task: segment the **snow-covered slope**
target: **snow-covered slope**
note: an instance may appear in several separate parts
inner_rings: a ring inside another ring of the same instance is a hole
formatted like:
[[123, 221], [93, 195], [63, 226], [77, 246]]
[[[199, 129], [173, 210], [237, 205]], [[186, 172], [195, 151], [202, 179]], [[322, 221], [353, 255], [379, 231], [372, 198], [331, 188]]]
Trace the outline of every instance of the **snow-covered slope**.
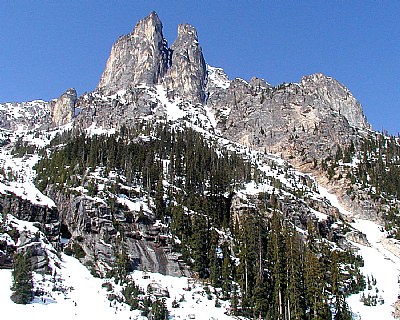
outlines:
[[[351, 225], [366, 234], [370, 247], [358, 244], [354, 244], [360, 249], [359, 254], [363, 257], [365, 265], [362, 269], [363, 272], [368, 278], [372, 286], [366, 288], [363, 293], [352, 296], [348, 298], [348, 302], [354, 313], [359, 314], [363, 320], [384, 319], [391, 319], [393, 316], [393, 304], [397, 301], [400, 290], [399, 282], [400, 272], [400, 257], [393, 254], [392, 250], [399, 247], [394, 244], [390, 245], [391, 240], [386, 238], [386, 232], [383, 231], [382, 227], [373, 222], [366, 220], [357, 220]], [[376, 302], [376, 306], [366, 306], [362, 300], [368, 299], [371, 296], [371, 304]]]
[[51, 207], [55, 207], [54, 201], [45, 195], [36, 188], [33, 181], [36, 174], [33, 168], [40, 158], [38, 154], [38, 149], [47, 146], [56, 135], [68, 130], [72, 129], [72, 123], [50, 130], [34, 130], [21, 127], [14, 131], [0, 130], [6, 142], [0, 148], [0, 166], [1, 170], [0, 175], [0, 193], [5, 194], [14, 194], [20, 198], [28, 200], [34, 204]]
[[[2, 312], [9, 315], [14, 314], [20, 319], [30, 318], [35, 319], [51, 320], [62, 316], [63, 319], [148, 319], [141, 315], [141, 310], [131, 310], [130, 306], [122, 302], [118, 297], [122, 298], [121, 291], [123, 286], [116, 284], [115, 279], [102, 279], [94, 277], [87, 268], [76, 259], [63, 253], [57, 256], [54, 249], [41, 232], [38, 242], [47, 253], [50, 274], [33, 272], [35, 299], [28, 305], [16, 304], [10, 300], [12, 281], [12, 269], [0, 269], [0, 299]], [[225, 301], [216, 301], [215, 289], [193, 278], [164, 276], [160, 274], [139, 271], [135, 271], [128, 276], [144, 293], [148, 292], [151, 299], [149, 288], [160, 288], [169, 294], [164, 298], [172, 318], [184, 318], [209, 319], [213, 317], [219, 319], [233, 319], [225, 314], [229, 308], [229, 303]], [[29, 237], [35, 237], [39, 230], [32, 223], [19, 220], [9, 214], [4, 224], [7, 231], [9, 227], [15, 228], [21, 232], [27, 232]], [[0, 241], [6, 241], [10, 245], [21, 248], [20, 242], [16, 243], [6, 234], [0, 234]]]
[[[310, 183], [312, 178], [294, 170], [284, 161], [276, 156], [255, 151], [249, 148], [221, 137], [215, 129], [215, 119], [210, 110], [167, 98], [165, 90], [160, 86], [154, 90], [149, 88], [149, 94], [169, 121], [176, 127], [188, 126], [203, 134], [208, 139], [214, 142], [217, 148], [224, 148], [242, 156], [247, 159], [264, 174], [262, 179], [247, 184], [236, 193], [245, 201], [250, 197], [265, 193], [275, 192], [278, 196], [295, 199], [294, 193], [300, 190], [310, 197], [323, 202], [325, 198], [345, 216], [352, 216], [349, 212], [343, 210], [336, 198], [321, 187], [316, 188], [316, 182]], [[83, 318], [95, 316], [100, 319], [140, 317], [140, 311], [130, 311], [127, 305], [107, 299], [108, 292], [101, 285], [106, 281], [111, 281], [117, 293], [119, 288], [112, 279], [104, 280], [93, 277], [88, 270], [75, 259], [68, 256], [61, 255], [61, 268], [58, 272], [58, 282], [65, 288], [75, 288], [65, 293], [38, 298], [28, 306], [14, 305], [9, 298], [10, 292], [11, 274], [10, 270], [1, 270], [1, 282], [6, 284], [1, 292], [3, 301], [7, 301], [6, 309], [25, 317], [31, 314], [46, 314], [50, 320], [61, 311], [70, 317]], [[397, 299], [398, 289], [397, 279], [399, 259], [390, 253], [380, 240], [384, 235], [375, 223], [363, 221], [358, 221], [351, 226], [366, 234], [372, 247], [367, 247], [354, 243], [358, 247], [365, 261], [365, 267], [362, 269], [366, 276], [373, 277], [378, 281], [372, 287], [373, 291], [366, 289], [365, 296], [377, 294], [378, 306], [365, 306], [360, 300], [360, 294], [349, 297], [348, 301], [355, 315], [360, 315], [362, 319], [375, 319], [379, 315], [385, 315], [385, 319], [391, 319], [392, 305]], [[12, 193], [35, 204], [55, 207], [54, 201], [41, 193], [33, 184], [34, 172], [33, 167], [39, 159], [38, 153], [20, 155], [11, 153], [17, 141], [21, 141], [31, 146], [42, 147], [46, 146], [56, 134], [72, 128], [71, 124], [52, 131], [33, 131], [22, 128], [17, 131], [2, 131], [9, 142], [1, 148], [0, 164], [4, 172], [3, 179], [0, 183], [0, 193]], [[221, 308], [215, 308], [215, 294], [207, 296], [201, 284], [189, 278], [176, 278], [136, 271], [130, 276], [145, 292], [150, 282], [158, 283], [169, 291], [170, 297], [165, 299], [171, 316], [185, 318], [208, 319], [212, 316], [219, 319], [230, 318], [223, 313], [229, 308], [228, 302], [221, 302]], [[119, 194], [116, 200], [134, 211], [144, 209], [150, 213], [151, 209], [142, 198], [131, 199]], [[116, 133], [115, 129], [102, 128], [94, 123], [86, 131], [88, 136]], [[98, 170], [92, 175], [99, 187], [106, 182]], [[327, 218], [326, 213], [315, 210], [311, 212], [321, 221]], [[51, 286], [51, 280], [46, 278], [38, 285]], [[179, 308], [171, 308], [174, 300], [184, 300], [179, 303]], [[216, 78], [217, 84], [227, 85], [224, 79]], [[88, 191], [81, 187], [77, 192], [83, 195]], [[273, 182], [279, 180], [279, 189]], [[121, 100], [125, 92], [120, 92]], [[192, 288], [188, 292], [188, 282]], [[168, 180], [163, 183], [168, 186]], [[218, 71], [210, 69], [212, 73]]]
[[[365, 245], [353, 242], [353, 245], [359, 249], [359, 254], [364, 258], [364, 265], [361, 269], [363, 273], [368, 280], [367, 287], [362, 293], [355, 294], [347, 298], [350, 307], [354, 315], [354, 319], [370, 320], [381, 319], [393, 319], [394, 304], [398, 299], [400, 292], [400, 258], [399, 251], [400, 247], [397, 240], [387, 238], [387, 232], [384, 231], [383, 227], [372, 221], [358, 219], [351, 224], [355, 229], [365, 234], [369, 244]], [[352, 217], [352, 213], [344, 209], [340, 204], [336, 196], [328, 192], [326, 188], [320, 186], [319, 189], [322, 195], [324, 196], [346, 216]], [[371, 297], [371, 304], [377, 305], [366, 305], [368, 297]]]
[[43, 128], [44, 126], [48, 125], [51, 120], [51, 102], [47, 102], [42, 100], [35, 100], [30, 102], [14, 103], [0, 103], [0, 127], [9, 130], [18, 131]]
[[[110, 302], [107, 298], [107, 290], [101, 286], [103, 281], [92, 276], [87, 268], [82, 265], [77, 259], [64, 255], [61, 256], [62, 261], [60, 270], [56, 277], [57, 281], [53, 283], [51, 278], [41, 284], [38, 288], [42, 288], [51, 293], [51, 297], [48, 293], [40, 297], [35, 297], [31, 304], [25, 305], [19, 305], [12, 302], [10, 298], [11, 293], [10, 288], [12, 281], [11, 270], [4, 269], [0, 270], [0, 277], [1, 287], [0, 294], [1, 308], [9, 315], [13, 314], [20, 319], [40, 319], [47, 320], [60, 318], [65, 319], [131, 319], [138, 315], [138, 312], [131, 312], [127, 306], [120, 304], [110, 307]], [[52, 289], [56, 286], [65, 288], [64, 292]], [[37, 274], [35, 278], [40, 279], [41, 276]]]
[[[61, 314], [63, 319], [145, 319], [138, 310], [130, 310], [129, 306], [115, 300], [111, 301], [107, 298], [110, 293], [103, 284], [112, 282], [115, 291], [120, 287], [109, 279], [101, 279], [93, 277], [87, 268], [75, 258], [62, 254], [60, 272], [57, 276], [57, 284], [65, 288], [65, 292], [51, 291], [54, 284], [51, 278], [39, 286], [52, 292], [51, 298], [48, 294], [41, 297], [37, 297], [28, 305], [19, 305], [12, 302], [10, 298], [12, 281], [11, 270], [0, 269], [0, 278], [1, 288], [0, 293], [1, 309], [7, 313], [17, 315], [19, 319], [36, 319], [49, 320], [58, 319]], [[131, 276], [135, 283], [146, 291], [149, 285], [154, 284], [168, 290], [170, 297], [165, 299], [172, 319], [183, 319], [187, 318], [204, 319], [235, 319], [225, 314], [229, 308], [226, 302], [220, 301], [221, 306], [216, 307], [215, 294], [207, 295], [202, 283], [190, 278], [164, 276], [160, 274], [144, 273], [136, 270]], [[179, 305], [173, 309], [172, 304], [175, 299]], [[40, 279], [40, 274], [35, 276]]]

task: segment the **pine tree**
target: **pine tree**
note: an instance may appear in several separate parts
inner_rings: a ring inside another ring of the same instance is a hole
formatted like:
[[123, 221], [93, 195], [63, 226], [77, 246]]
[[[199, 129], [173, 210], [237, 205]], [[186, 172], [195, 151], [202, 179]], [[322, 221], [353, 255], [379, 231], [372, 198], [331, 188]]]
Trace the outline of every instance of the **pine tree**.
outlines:
[[230, 295], [231, 291], [231, 274], [233, 266], [232, 267], [231, 261], [229, 255], [229, 249], [227, 245], [223, 245], [223, 256], [222, 269], [222, 273], [221, 278], [222, 276], [222, 294], [224, 299], [228, 299]]
[[220, 281], [219, 281], [221, 277], [221, 271], [220, 260], [218, 257], [218, 251], [221, 250], [218, 246], [218, 239], [219, 237], [217, 232], [213, 231], [211, 232], [210, 247], [209, 255], [210, 271], [210, 277], [211, 283], [214, 287], [218, 286]]
[[122, 247], [120, 251], [121, 252], [119, 252], [115, 254], [116, 258], [115, 262], [114, 269], [115, 276], [117, 281], [119, 280], [124, 281], [126, 277], [129, 272], [133, 271], [132, 267], [131, 262], [125, 248]]
[[231, 305], [232, 315], [236, 316], [238, 313], [238, 308], [239, 302], [237, 290], [237, 285], [234, 283], [232, 283], [232, 287], [231, 300]]
[[161, 300], [157, 299], [156, 301], [152, 303], [151, 317], [150, 315], [149, 318], [149, 319], [156, 320], [167, 320], [169, 315], [169, 313], [165, 303], [165, 300], [163, 299]]
[[296, 233], [294, 226], [290, 225], [285, 225], [285, 233], [287, 248], [286, 247], [287, 261], [287, 291], [286, 297], [287, 301], [286, 306], [287, 310], [285, 312], [288, 319], [298, 319], [296, 320], [304, 319], [304, 304], [303, 291], [304, 283], [303, 278], [304, 258], [302, 255], [303, 246], [302, 239], [300, 239]]
[[285, 244], [282, 235], [282, 221], [274, 211], [271, 221], [270, 235], [269, 240], [269, 256], [272, 280], [272, 293], [273, 305], [272, 314], [277, 319], [283, 319], [285, 305], [285, 301], [286, 273]]
[[13, 279], [13, 283], [11, 288], [12, 292], [11, 297], [12, 301], [19, 304], [27, 304], [32, 300], [33, 296], [33, 287], [31, 266], [30, 259], [30, 255], [28, 254], [17, 253], [14, 257], [14, 269], [12, 273]]
[[192, 236], [190, 240], [190, 244], [192, 249], [192, 257], [194, 261], [193, 265], [194, 269], [198, 274], [200, 278], [206, 278], [208, 275], [208, 271], [209, 263], [208, 259], [209, 245], [209, 236], [208, 232], [209, 228], [208, 222], [206, 218], [199, 215], [193, 216], [192, 227]]
[[307, 246], [304, 255], [304, 276], [305, 296], [308, 306], [310, 309], [309, 318], [315, 320], [320, 320], [330, 318], [330, 312], [327, 303], [327, 298], [326, 283], [324, 265], [318, 258], [317, 253], [320, 253], [319, 250], [316, 239], [320, 235], [318, 235], [311, 220], [308, 224]]
[[336, 313], [334, 319], [335, 320], [350, 320], [352, 319], [352, 315], [344, 296], [342, 295], [336, 297]]

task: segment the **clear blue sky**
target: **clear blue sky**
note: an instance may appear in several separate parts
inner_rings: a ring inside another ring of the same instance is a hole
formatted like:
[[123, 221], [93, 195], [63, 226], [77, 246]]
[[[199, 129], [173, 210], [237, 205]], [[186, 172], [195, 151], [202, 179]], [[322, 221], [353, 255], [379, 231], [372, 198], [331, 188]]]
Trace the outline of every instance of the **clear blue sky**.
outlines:
[[284, 82], [298, 82], [303, 75], [322, 72], [337, 79], [350, 89], [363, 106], [368, 119], [376, 130], [386, 129], [395, 135], [400, 129], [400, 1], [233, 1], [163, 1], [100, 1], [70, 0], [66, 1], [0, 0], [0, 101], [24, 101], [36, 99], [49, 99], [57, 97], [70, 87], [75, 87], [79, 94], [93, 90], [98, 82], [113, 43], [119, 35], [129, 33], [138, 21], [155, 9], [163, 23], [165, 36], [170, 44], [175, 40], [177, 23], [188, 22], [197, 28], [200, 42], [207, 63], [224, 68], [230, 78], [239, 77], [247, 80], [254, 76], [263, 78], [274, 85]]

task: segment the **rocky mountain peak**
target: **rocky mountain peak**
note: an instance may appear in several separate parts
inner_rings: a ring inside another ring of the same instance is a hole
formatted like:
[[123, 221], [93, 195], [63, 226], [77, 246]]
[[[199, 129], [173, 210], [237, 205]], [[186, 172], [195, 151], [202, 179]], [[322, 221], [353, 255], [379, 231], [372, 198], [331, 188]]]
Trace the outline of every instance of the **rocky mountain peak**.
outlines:
[[198, 38], [197, 31], [194, 26], [184, 23], [186, 24], [179, 24], [178, 27], [178, 35], [177, 40], [184, 40], [198, 41]]
[[114, 93], [121, 90], [141, 85], [153, 86], [157, 84], [162, 84], [167, 88], [169, 98], [182, 98], [193, 103], [205, 103], [205, 88], [206, 68], [196, 29], [188, 24], [179, 24], [177, 38], [170, 49], [162, 32], [162, 24], [157, 14], [153, 11], [149, 16], [139, 21], [131, 33], [119, 38], [114, 45], [97, 89], [109, 93]]
[[74, 88], [70, 88], [63, 94], [56, 101], [52, 110], [52, 121], [54, 125], [59, 126], [63, 125], [67, 123], [71, 122], [74, 116], [75, 109], [75, 105], [77, 98], [77, 93]]
[[263, 89], [267, 89], [271, 87], [265, 80], [260, 78], [254, 77], [252, 77], [249, 82], [249, 86], [254, 90], [258, 90], [258, 91]]
[[168, 50], [167, 43], [162, 34], [162, 24], [156, 13], [152, 12], [149, 16], [139, 21], [136, 25], [134, 29], [130, 34], [120, 37], [113, 46], [105, 70], [102, 75], [98, 88], [107, 92], [114, 92], [141, 84], [151, 86], [158, 83], [166, 72], [168, 64]]
[[188, 24], [180, 24], [178, 27], [178, 34], [177, 38], [171, 47], [171, 66], [164, 80], [164, 84], [168, 91], [169, 98], [179, 97], [183, 98], [194, 103], [205, 103], [206, 67], [205, 61], [198, 40], [197, 32], [195, 28]]
[[306, 94], [313, 93], [319, 96], [325, 106], [327, 106], [341, 115], [345, 117], [351, 126], [360, 129], [369, 129], [371, 128], [366, 119], [363, 113], [363, 110], [361, 105], [346, 87], [338, 81], [321, 73], [318, 73], [303, 77], [300, 84], [303, 88], [303, 90]]
[[163, 35], [162, 34], [162, 23], [157, 14], [153, 11], [146, 17], [138, 22], [137, 23], [135, 27], [132, 31], [131, 34], [134, 36], [144, 37], [147, 40], [153, 40], [158, 37]]

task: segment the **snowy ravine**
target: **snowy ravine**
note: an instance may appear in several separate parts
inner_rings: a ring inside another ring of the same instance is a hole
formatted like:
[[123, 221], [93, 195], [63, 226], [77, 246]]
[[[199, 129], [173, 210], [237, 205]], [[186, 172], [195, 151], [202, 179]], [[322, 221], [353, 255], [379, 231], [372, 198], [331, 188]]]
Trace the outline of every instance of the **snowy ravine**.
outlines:
[[[354, 246], [359, 247], [359, 254], [364, 258], [364, 265], [361, 269], [364, 275], [376, 279], [376, 285], [371, 284], [371, 290], [368, 290], [368, 284], [363, 293], [355, 294], [346, 299], [353, 313], [354, 319], [368, 320], [385, 319], [395, 319], [392, 313], [394, 309], [393, 305], [397, 300], [400, 293], [399, 281], [400, 269], [400, 258], [387, 249], [388, 245], [384, 246], [383, 243], [390, 243], [383, 228], [374, 222], [367, 220], [357, 219], [351, 225], [356, 229], [365, 234], [371, 247], [352, 242]], [[344, 215], [351, 216], [351, 213], [344, 209], [340, 204], [336, 196], [330, 193], [324, 188], [319, 186], [320, 193], [324, 196]], [[377, 306], [367, 306], [360, 300], [363, 294], [368, 298], [368, 294], [378, 296], [378, 300], [383, 301], [383, 305], [378, 301]]]

